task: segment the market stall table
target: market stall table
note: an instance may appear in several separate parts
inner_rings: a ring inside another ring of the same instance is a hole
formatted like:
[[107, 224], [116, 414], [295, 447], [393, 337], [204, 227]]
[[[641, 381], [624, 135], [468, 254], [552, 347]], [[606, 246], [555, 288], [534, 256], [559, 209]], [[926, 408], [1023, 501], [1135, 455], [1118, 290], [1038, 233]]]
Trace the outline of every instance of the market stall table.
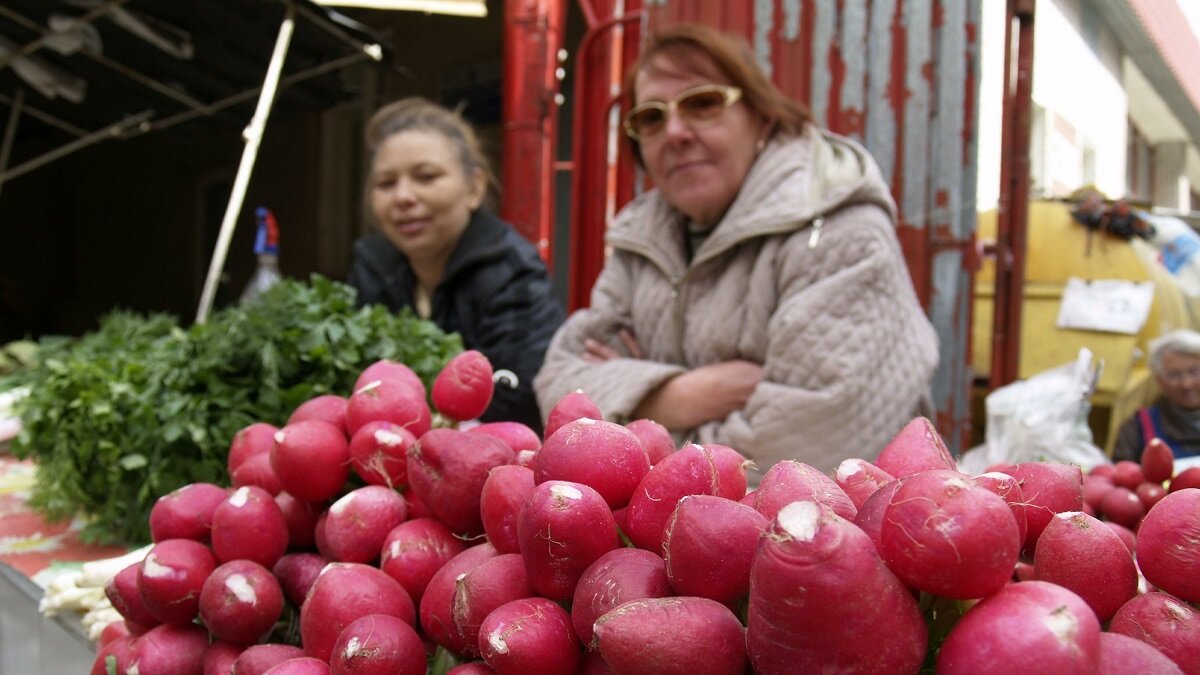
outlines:
[[79, 540], [80, 523], [76, 522], [48, 523], [27, 504], [35, 479], [36, 467], [30, 462], [16, 459], [0, 444], [0, 675], [66, 675], [89, 672], [94, 655], [94, 646], [84, 632], [78, 615], [70, 613], [50, 618], [43, 616], [38, 609], [44, 586], [57, 571], [87, 561], [117, 556], [127, 552], [123, 547], [90, 545]]

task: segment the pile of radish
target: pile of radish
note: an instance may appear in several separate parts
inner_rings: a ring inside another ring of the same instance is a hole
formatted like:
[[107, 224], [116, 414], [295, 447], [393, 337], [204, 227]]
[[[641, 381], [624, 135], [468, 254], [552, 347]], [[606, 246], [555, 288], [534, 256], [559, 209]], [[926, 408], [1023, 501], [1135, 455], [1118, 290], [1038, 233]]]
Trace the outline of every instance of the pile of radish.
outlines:
[[[243, 429], [230, 444], [229, 488], [197, 482], [160, 498], [150, 517], [154, 548], [110, 580], [105, 592], [125, 620], [109, 625], [101, 639], [92, 675], [281, 675], [568, 674], [694, 675], [812, 673], [1200, 673], [1200, 486], [1187, 471], [1175, 477], [1170, 454], [1149, 446], [1142, 464], [1083, 472], [1076, 466], [1046, 463], [999, 466], [978, 476], [962, 474], [930, 421], [917, 417], [872, 460], [846, 460], [831, 477], [798, 461], [779, 462], [748, 490], [746, 457], [726, 446], [686, 444], [677, 449], [664, 427], [653, 422], [609, 423], [582, 391], [567, 395], [549, 414], [544, 438], [518, 422], [464, 423], [481, 415], [492, 397], [492, 368], [478, 351], [453, 358], [429, 390], [402, 364], [383, 361], [366, 368], [349, 397], [321, 396], [300, 406], [281, 428], [260, 422]], [[1116, 505], [1118, 489], [1136, 496], [1142, 509]]]

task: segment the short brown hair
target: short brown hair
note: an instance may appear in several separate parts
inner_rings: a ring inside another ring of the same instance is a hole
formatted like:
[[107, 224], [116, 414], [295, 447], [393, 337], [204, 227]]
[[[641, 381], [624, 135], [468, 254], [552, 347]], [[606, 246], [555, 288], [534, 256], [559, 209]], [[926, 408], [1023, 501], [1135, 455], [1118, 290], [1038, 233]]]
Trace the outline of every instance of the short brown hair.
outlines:
[[[696, 52], [707, 56], [722, 74], [742, 90], [742, 100], [773, 129], [772, 133], [798, 134], [813, 121], [810, 113], [805, 107], [782, 92], [764, 72], [745, 40], [731, 34], [701, 24], [679, 24], [652, 34], [644, 45], [640, 55], [626, 75], [623, 97], [629, 106], [636, 104], [636, 79], [639, 73], [648, 68], [656, 57], [662, 56], [685, 70], [706, 75], [696, 64], [689, 63]], [[636, 156], [640, 157], [637, 140], [630, 138]]]

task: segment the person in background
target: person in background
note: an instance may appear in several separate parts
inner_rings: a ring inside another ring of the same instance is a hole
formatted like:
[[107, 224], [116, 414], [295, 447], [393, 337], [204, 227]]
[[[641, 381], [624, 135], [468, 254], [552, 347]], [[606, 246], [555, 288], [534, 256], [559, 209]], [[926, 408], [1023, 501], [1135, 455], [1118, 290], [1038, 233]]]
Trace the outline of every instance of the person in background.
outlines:
[[873, 458], [910, 419], [927, 409], [929, 385], [938, 357], [937, 337], [916, 297], [895, 232], [896, 208], [879, 168], [862, 146], [817, 127], [807, 112], [772, 85], [743, 41], [710, 28], [685, 24], [652, 36], [630, 73], [625, 92], [632, 106], [623, 123], [637, 159], [656, 187], [633, 200], [616, 217], [605, 235], [612, 251], [592, 291], [590, 308], [574, 313], [555, 336], [535, 385], [543, 412], [568, 392], [581, 388], [612, 422], [651, 418], [668, 427], [681, 440], [729, 445], [749, 456], [763, 472], [779, 460], [796, 459], [828, 471], [847, 457]]
[[459, 332], [466, 348], [483, 352], [496, 371], [509, 370], [515, 378], [498, 378], [494, 396], [481, 421], [518, 421], [540, 431], [542, 427], [532, 383], [551, 337], [566, 315], [556, 297], [548, 273], [534, 246], [484, 206], [492, 175], [473, 128], [457, 114], [422, 98], [407, 98], [382, 107], [371, 118], [364, 133], [370, 166], [364, 195], [377, 230], [356, 242], [348, 283], [358, 290], [360, 302], [384, 304], [395, 312], [407, 307], [447, 332]]
[[1159, 403], [1140, 409], [1118, 429], [1113, 455], [1113, 461], [1127, 460], [1140, 461], [1143, 450], [1150, 438], [1158, 437], [1168, 445], [1176, 458], [1200, 456], [1200, 333], [1186, 329], [1177, 329], [1151, 341], [1149, 365], [1163, 396]]

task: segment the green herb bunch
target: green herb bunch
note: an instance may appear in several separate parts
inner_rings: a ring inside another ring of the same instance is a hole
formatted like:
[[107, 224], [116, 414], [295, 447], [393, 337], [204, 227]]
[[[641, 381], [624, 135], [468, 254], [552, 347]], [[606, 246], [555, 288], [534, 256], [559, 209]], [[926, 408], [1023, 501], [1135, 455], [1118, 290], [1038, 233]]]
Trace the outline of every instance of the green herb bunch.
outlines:
[[148, 516], [155, 499], [183, 485], [200, 481], [228, 485], [225, 459], [236, 431], [259, 420], [280, 426], [300, 403], [322, 394], [349, 395], [355, 379], [371, 362], [386, 358], [408, 364], [428, 385], [452, 355], [462, 350], [461, 339], [406, 311], [397, 315], [380, 306], [358, 308], [353, 288], [315, 274], [308, 284], [285, 279], [249, 304], [216, 311], [206, 323], [184, 328], [173, 317], [116, 311], [103, 318], [98, 330], [76, 339], [46, 338], [38, 345], [39, 364], [20, 375], [31, 391], [20, 407], [23, 429], [11, 448], [18, 457], [34, 457], [39, 469], [30, 504], [52, 521], [83, 515], [87, 523], [80, 537], [88, 541], [136, 545], [149, 542]]

